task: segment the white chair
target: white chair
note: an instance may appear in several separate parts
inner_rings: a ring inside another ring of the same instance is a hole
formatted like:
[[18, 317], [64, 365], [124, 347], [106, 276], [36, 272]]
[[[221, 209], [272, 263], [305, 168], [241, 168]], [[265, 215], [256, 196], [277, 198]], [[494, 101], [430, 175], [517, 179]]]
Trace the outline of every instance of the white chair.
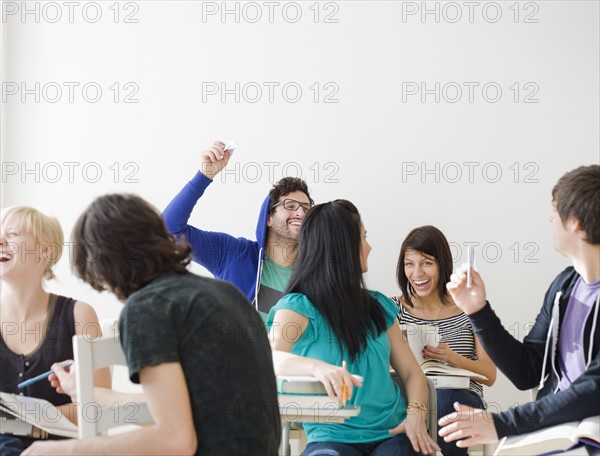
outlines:
[[110, 429], [128, 425], [146, 423], [153, 421], [145, 403], [136, 402], [116, 403], [106, 408], [102, 408], [94, 401], [94, 394], [93, 373], [95, 369], [117, 365], [126, 365], [126, 360], [117, 336], [111, 336], [95, 339], [91, 339], [84, 336], [73, 336], [73, 343], [74, 359], [77, 367], [76, 386], [79, 405], [77, 412], [79, 433], [80, 438], [92, 437], [104, 433]]
[[429, 432], [429, 434], [434, 441], [437, 439], [437, 392], [433, 383], [430, 379], [426, 377], [428, 389], [428, 396], [429, 410], [428, 423], [427, 427]]

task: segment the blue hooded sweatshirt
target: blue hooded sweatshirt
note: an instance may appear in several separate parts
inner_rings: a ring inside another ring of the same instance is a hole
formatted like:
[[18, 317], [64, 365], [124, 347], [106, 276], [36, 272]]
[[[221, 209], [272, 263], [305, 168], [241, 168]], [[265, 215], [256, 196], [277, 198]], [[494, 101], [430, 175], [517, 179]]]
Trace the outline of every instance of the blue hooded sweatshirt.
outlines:
[[270, 196], [266, 197], [262, 204], [260, 211], [256, 229], [256, 242], [245, 238], [236, 238], [226, 233], [206, 231], [188, 225], [189, 218], [196, 203], [213, 180], [205, 176], [201, 172], [197, 172], [193, 179], [187, 183], [168, 205], [162, 215], [169, 231], [177, 237], [183, 235], [192, 248], [192, 259], [212, 273], [214, 277], [234, 284], [246, 295], [251, 302], [255, 299], [260, 283], [261, 266], [264, 255], [264, 247], [266, 239], [267, 221], [270, 205]]

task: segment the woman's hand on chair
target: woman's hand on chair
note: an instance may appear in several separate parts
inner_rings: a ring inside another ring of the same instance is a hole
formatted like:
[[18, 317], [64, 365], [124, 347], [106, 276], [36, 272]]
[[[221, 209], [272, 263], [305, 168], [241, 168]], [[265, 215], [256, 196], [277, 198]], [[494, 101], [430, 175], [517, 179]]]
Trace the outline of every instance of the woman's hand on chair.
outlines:
[[423, 454], [434, 454], [441, 449], [436, 442], [432, 439], [427, 430], [426, 424], [428, 411], [414, 409], [412, 410], [408, 410], [406, 420], [395, 428], [388, 431], [393, 434], [405, 433], [409, 439], [414, 450]]

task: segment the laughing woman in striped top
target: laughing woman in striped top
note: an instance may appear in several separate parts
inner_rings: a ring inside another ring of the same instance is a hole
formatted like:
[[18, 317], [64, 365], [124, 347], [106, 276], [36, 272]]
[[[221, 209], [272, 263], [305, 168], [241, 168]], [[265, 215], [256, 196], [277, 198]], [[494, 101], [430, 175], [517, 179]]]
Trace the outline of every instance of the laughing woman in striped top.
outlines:
[[[455, 305], [446, 289], [446, 285], [452, 273], [452, 258], [449, 245], [443, 233], [433, 226], [423, 226], [412, 230], [402, 244], [397, 267], [397, 280], [403, 296], [391, 298], [401, 308], [398, 317], [401, 324], [413, 323], [422, 325], [429, 324], [437, 326], [442, 340], [437, 347], [425, 346], [423, 353], [424, 359], [435, 359], [483, 375], [489, 379], [482, 383], [490, 387], [495, 382], [496, 368], [473, 332], [472, 327], [466, 315]], [[442, 417], [454, 411], [453, 404], [457, 402], [477, 408], [485, 408], [482, 384], [471, 380], [469, 389], [441, 389], [437, 391], [438, 403], [438, 417]], [[438, 436], [438, 442], [444, 456], [453, 455], [467, 455], [467, 448], [459, 448], [453, 443], [446, 443]]]

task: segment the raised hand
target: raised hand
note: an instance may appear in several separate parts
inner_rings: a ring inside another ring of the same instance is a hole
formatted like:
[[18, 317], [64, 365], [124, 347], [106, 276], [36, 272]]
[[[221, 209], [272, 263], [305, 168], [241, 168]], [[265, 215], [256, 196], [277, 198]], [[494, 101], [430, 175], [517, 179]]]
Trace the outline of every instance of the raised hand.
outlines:
[[470, 315], [480, 310], [485, 306], [486, 298], [485, 286], [480, 276], [475, 270], [471, 269], [472, 287], [467, 289], [467, 263], [463, 263], [460, 267], [457, 268], [450, 278], [450, 282], [446, 283], [446, 287], [456, 304], [465, 314]]
[[208, 178], [212, 179], [226, 167], [231, 156], [231, 152], [227, 150], [224, 150], [225, 145], [219, 141], [215, 141], [210, 149], [203, 151], [200, 157], [200, 171]]

